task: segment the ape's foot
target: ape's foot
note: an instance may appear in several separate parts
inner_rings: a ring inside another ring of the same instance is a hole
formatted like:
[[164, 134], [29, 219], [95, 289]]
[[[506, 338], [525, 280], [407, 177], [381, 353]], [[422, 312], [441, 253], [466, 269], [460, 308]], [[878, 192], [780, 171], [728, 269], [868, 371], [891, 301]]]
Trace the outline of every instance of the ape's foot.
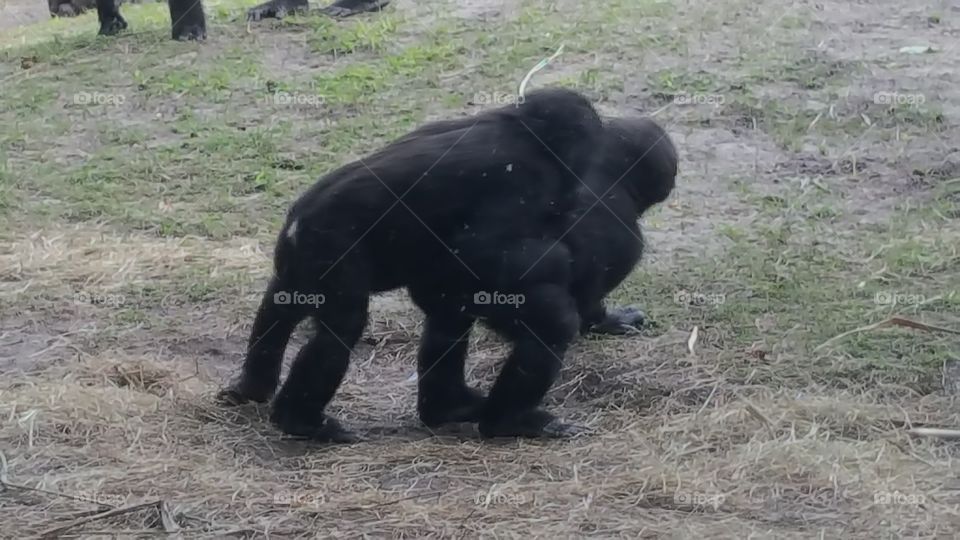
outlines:
[[251, 401], [259, 403], [263, 403], [269, 400], [272, 396], [277, 383], [252, 382], [242, 376], [217, 393], [217, 401], [223, 405], [230, 406], [234, 406], [244, 404]]
[[603, 334], [620, 335], [638, 332], [647, 320], [645, 313], [637, 306], [628, 306], [621, 308], [615, 308], [607, 311], [604, 320], [590, 328], [590, 332]]
[[205, 24], [201, 23], [200, 24], [178, 25], [173, 27], [172, 34], [172, 39], [183, 41], [194, 40], [199, 41], [207, 38]]
[[477, 390], [465, 386], [460, 390], [454, 393], [446, 392], [432, 395], [421, 390], [418, 402], [419, 416], [424, 425], [431, 428], [450, 423], [478, 422], [485, 402], [484, 396]]
[[379, 11], [389, 4], [391, 0], [339, 0], [319, 11], [333, 17], [343, 18], [367, 12]]
[[579, 427], [571, 424], [563, 423], [551, 414], [541, 409], [532, 409], [496, 422], [482, 421], [479, 425], [479, 430], [482, 435], [489, 438], [496, 437], [552, 438], [568, 438], [586, 431]]
[[308, 438], [315, 441], [329, 443], [354, 443], [360, 440], [357, 436], [347, 430], [336, 420], [322, 413], [310, 414], [308, 408], [302, 408], [292, 405], [285, 406], [278, 400], [274, 405], [270, 421], [286, 434], [295, 436]]
[[101, 25], [98, 34], [108, 36], [117, 34], [128, 27], [127, 23], [120, 14], [116, 14], [116, 15], [108, 19], [101, 21]]
[[257, 21], [268, 18], [272, 18], [281, 19], [288, 14], [295, 13], [305, 13], [308, 8], [308, 0], [271, 0], [256, 6], [248, 10], [247, 16], [248, 20]]

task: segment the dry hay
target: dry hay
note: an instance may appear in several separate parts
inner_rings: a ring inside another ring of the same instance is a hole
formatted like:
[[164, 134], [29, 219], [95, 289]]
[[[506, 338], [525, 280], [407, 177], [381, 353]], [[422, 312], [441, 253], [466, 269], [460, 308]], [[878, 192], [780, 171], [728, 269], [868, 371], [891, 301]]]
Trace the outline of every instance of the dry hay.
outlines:
[[[471, 429], [431, 432], [417, 425], [412, 382], [417, 319], [408, 307], [380, 301], [395, 310], [389, 319], [376, 319], [331, 410], [366, 439], [355, 445], [325, 446], [282, 437], [266, 421], [267, 407], [218, 408], [211, 400], [225, 373], [211, 370], [203, 349], [166, 347], [200, 328], [133, 334], [110, 346], [77, 349], [57, 362], [44, 363], [44, 354], [5, 373], [0, 383], [0, 448], [5, 486], [0, 497], [0, 538], [21, 538], [52, 531], [63, 538], [167, 534], [187, 538], [259, 537], [605, 537], [730, 538], [735, 537], [824, 538], [949, 537], [959, 529], [956, 443], [908, 437], [906, 427], [960, 425], [956, 402], [944, 396], [921, 396], [899, 389], [840, 390], [809, 385], [802, 391], [735, 380], [715, 371], [707, 358], [690, 361], [683, 332], [673, 329], [660, 336], [578, 342], [548, 402], [564, 416], [587, 426], [591, 433], [569, 441], [481, 441]], [[254, 268], [240, 239], [219, 251], [199, 240], [176, 242], [96, 235], [109, 241], [80, 241], [74, 236], [62, 241], [25, 240], [0, 256], [21, 264], [3, 269], [7, 282], [46, 289], [73, 280], [84, 283], [121, 273], [126, 283], [161, 279], [174, 255], [204, 259], [213, 270]], [[470, 379], [488, 387], [505, 346], [483, 333], [473, 339]], [[238, 349], [242, 348], [242, 331], [228, 336]], [[110, 329], [98, 326], [93, 337]]]
[[[737, 390], [721, 384], [709, 403], [677, 404], [669, 394], [644, 410], [613, 406], [598, 409], [575, 394], [564, 401], [564, 412], [593, 428], [593, 434], [566, 442], [480, 441], [472, 434], [432, 434], [417, 426], [413, 408], [413, 387], [395, 378], [370, 386], [380, 368], [371, 364], [364, 387], [350, 378], [335, 407], [367, 440], [356, 445], [328, 447], [282, 438], [265, 422], [265, 408], [220, 409], [209, 399], [218, 382], [200, 378], [173, 364], [126, 357], [115, 352], [84, 359], [76, 365], [51, 367], [36, 377], [7, 376], [0, 393], [5, 480], [31, 489], [7, 488], [1, 503], [3, 537], [31, 535], [67, 523], [88, 511], [163, 500], [175, 524], [192, 537], [221, 537], [229, 531], [282, 536], [446, 536], [571, 537], [583, 534], [610, 536], [736, 537], [749, 533], [805, 538], [823, 531], [830, 538], [885, 530], [900, 535], [931, 536], [958, 529], [956, 486], [944, 482], [956, 474], [956, 447], [941, 442], [912, 440], [902, 433], [905, 424], [956, 424], [960, 419], [944, 398], [917, 398], [908, 408], [881, 404], [867, 394], [749, 392], [749, 397], [733, 397]], [[150, 508], [66, 531], [80, 536], [99, 531], [145, 531], [162, 527], [157, 509]], [[590, 373], [579, 357], [566, 373]], [[89, 503], [32, 489], [66, 493]]]

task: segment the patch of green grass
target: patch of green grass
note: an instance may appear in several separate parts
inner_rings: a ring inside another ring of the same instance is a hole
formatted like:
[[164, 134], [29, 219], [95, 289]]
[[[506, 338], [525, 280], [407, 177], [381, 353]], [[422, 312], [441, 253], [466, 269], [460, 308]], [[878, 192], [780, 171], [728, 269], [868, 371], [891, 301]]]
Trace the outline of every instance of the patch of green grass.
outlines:
[[394, 13], [385, 13], [377, 17], [360, 20], [346, 24], [322, 15], [308, 18], [307, 24], [311, 30], [306, 42], [314, 53], [338, 55], [362, 52], [379, 53], [386, 51], [389, 45], [395, 38], [401, 22], [401, 17]]
[[132, 76], [138, 90], [147, 96], [165, 96], [169, 95], [199, 97], [214, 102], [221, 102], [229, 100], [229, 92], [251, 85], [250, 81], [259, 79], [261, 70], [260, 59], [245, 47], [235, 46], [220, 52], [216, 58], [202, 64], [183, 64], [174, 69], [159, 65], [154, 65], [147, 69], [133, 71]]

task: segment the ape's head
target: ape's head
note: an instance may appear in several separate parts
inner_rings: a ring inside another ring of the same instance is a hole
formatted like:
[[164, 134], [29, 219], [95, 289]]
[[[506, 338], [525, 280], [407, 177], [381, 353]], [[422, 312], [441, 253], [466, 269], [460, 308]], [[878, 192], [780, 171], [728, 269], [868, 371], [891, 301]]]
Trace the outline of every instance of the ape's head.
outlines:
[[604, 151], [601, 166], [606, 176], [626, 189], [636, 204], [638, 215], [642, 215], [650, 207], [667, 199], [675, 185], [675, 180], [678, 170], [678, 157], [676, 149], [666, 132], [650, 118], [606, 118], [604, 122]]

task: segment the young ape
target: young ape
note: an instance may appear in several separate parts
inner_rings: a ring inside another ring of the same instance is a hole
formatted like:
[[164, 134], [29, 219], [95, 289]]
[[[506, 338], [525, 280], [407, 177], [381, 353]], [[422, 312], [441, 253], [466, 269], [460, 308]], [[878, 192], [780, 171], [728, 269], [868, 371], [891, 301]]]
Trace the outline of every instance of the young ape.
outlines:
[[[167, 0], [171, 16], [172, 38], [179, 40], [200, 40], [206, 38], [206, 23], [201, 0]], [[100, 23], [99, 35], [114, 35], [127, 28], [128, 24], [120, 14], [117, 0], [96, 0], [96, 4]], [[345, 17], [369, 11], [375, 11], [386, 6], [390, 0], [338, 0], [320, 11], [334, 17]], [[272, 0], [248, 10], [248, 18], [254, 20], [270, 17], [281, 18], [285, 13], [307, 9], [307, 0]], [[52, 13], [57, 0], [49, 0]]]
[[[227, 403], [268, 400], [278, 385], [283, 353], [293, 328], [307, 316], [314, 320], [316, 331], [294, 360], [289, 375], [274, 400], [271, 420], [286, 433], [326, 440], [343, 440], [346, 432], [323, 412], [347, 370], [350, 353], [367, 323], [369, 294], [404, 287], [426, 315], [426, 327], [418, 356], [420, 417], [429, 425], [477, 420], [484, 436], [535, 436], [564, 434], [568, 428], [538, 406], [560, 369], [562, 357], [580, 325], [572, 284], [571, 253], [559, 239], [570, 224], [580, 178], [586, 176], [599, 150], [602, 123], [587, 99], [569, 90], [550, 89], [528, 94], [524, 102], [463, 119], [427, 124], [370, 156], [329, 173], [293, 204], [276, 246], [274, 276], [257, 312], [242, 373], [219, 397]], [[510, 340], [513, 347], [487, 399], [465, 384], [463, 371], [467, 335], [478, 318]], [[520, 305], [477, 301], [478, 295], [487, 290], [522, 298]]]
[[[570, 296], [575, 300], [581, 332], [624, 333], [643, 321], [642, 311], [631, 307], [607, 311], [603, 302], [606, 295], [623, 281], [641, 257], [644, 243], [636, 220], [650, 207], [665, 200], [673, 189], [678, 168], [677, 151], [665, 131], [650, 119], [613, 118], [605, 121], [599, 160], [576, 188], [577, 204], [559, 241], [559, 251], [568, 257]], [[422, 422], [431, 427], [459, 418], [469, 418], [470, 400], [464, 400], [464, 369], [471, 318], [468, 314], [447, 313], [445, 317], [435, 316], [428, 310], [418, 366], [418, 411]], [[514, 372], [515, 380], [540, 381], [543, 393], [550, 386], [556, 365], [534, 373]], [[539, 260], [525, 270], [531, 275], [541, 275], [556, 271], [553, 258], [544, 257], [545, 267]], [[503, 387], [499, 379], [490, 394], [487, 411], [495, 410]], [[515, 434], [563, 435], [572, 429], [531, 430]], [[486, 435], [491, 434], [481, 421], [480, 430]], [[498, 319], [486, 323], [498, 330]]]
[[604, 297], [624, 280], [640, 259], [645, 244], [636, 220], [650, 207], [665, 200], [673, 189], [678, 168], [678, 157], [675, 147], [665, 131], [650, 118], [612, 118], [605, 120], [602, 157], [579, 189], [579, 201], [574, 216], [575, 223], [563, 240], [573, 255], [573, 291], [581, 318], [581, 331], [617, 334], [627, 332], [643, 322], [643, 312], [634, 307], [606, 310], [603, 303]]

